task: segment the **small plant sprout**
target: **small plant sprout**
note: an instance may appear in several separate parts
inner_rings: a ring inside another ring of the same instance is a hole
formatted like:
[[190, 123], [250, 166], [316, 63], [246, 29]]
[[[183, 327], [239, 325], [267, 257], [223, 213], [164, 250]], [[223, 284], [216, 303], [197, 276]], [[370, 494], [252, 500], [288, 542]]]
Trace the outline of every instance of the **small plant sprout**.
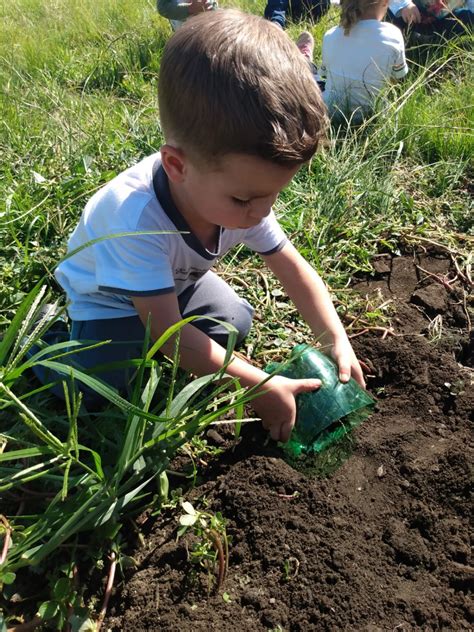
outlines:
[[286, 559], [283, 563], [283, 580], [289, 582], [296, 578], [299, 571], [300, 563], [297, 558], [292, 556]]
[[442, 339], [443, 333], [443, 318], [441, 314], [438, 314], [431, 320], [428, 326], [428, 338], [430, 342], [437, 343]]
[[179, 518], [178, 538], [191, 529], [196, 541], [192, 548], [188, 551], [190, 562], [200, 566], [207, 571], [209, 579], [216, 576], [216, 564], [217, 566], [217, 581], [215, 589], [218, 593], [223, 585], [227, 574], [228, 566], [228, 545], [229, 541], [226, 531], [225, 520], [219, 512], [213, 513], [197, 511], [189, 501], [183, 501], [182, 506], [184, 512]]

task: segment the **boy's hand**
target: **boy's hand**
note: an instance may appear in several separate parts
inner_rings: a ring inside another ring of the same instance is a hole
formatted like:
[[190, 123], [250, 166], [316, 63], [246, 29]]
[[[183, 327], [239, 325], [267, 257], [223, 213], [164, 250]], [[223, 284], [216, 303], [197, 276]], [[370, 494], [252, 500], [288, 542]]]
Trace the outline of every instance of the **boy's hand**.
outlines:
[[318, 389], [321, 385], [321, 381], [317, 379], [291, 379], [276, 375], [263, 385], [262, 389], [263, 393], [252, 401], [252, 406], [261, 418], [263, 427], [270, 432], [271, 438], [276, 441], [287, 442], [295, 424], [297, 408], [295, 398], [299, 393], [310, 392]]
[[345, 383], [349, 381], [350, 377], [353, 377], [360, 386], [364, 388], [366, 387], [362, 369], [353, 350], [348, 338], [345, 336], [335, 340], [332, 346], [331, 355], [336, 362], [339, 368], [339, 378], [341, 382]]

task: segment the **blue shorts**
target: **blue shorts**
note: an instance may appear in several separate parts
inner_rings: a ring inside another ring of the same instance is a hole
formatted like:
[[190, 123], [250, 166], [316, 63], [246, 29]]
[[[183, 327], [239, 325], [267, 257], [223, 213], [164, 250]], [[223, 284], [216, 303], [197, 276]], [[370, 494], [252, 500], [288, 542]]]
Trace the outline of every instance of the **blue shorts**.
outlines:
[[[237, 330], [237, 344], [241, 343], [250, 330], [254, 310], [248, 302], [237, 295], [229, 285], [214, 273], [209, 271], [192, 286], [188, 288], [178, 297], [178, 301], [182, 317], [203, 316], [203, 319], [196, 319], [192, 324], [222, 346], [226, 346], [228, 338], [228, 331], [223, 325], [210, 320], [205, 317], [211, 317], [223, 322], [232, 324]], [[88, 371], [104, 365], [142, 357], [145, 334], [145, 328], [138, 316], [86, 321], [72, 321], [70, 340], [75, 340], [90, 344], [103, 341], [113, 341], [99, 347], [69, 355], [62, 361]], [[130, 393], [130, 384], [135, 368], [124, 368], [93, 371], [96, 376], [126, 395]], [[36, 366], [32, 369], [43, 384], [60, 379], [59, 375], [41, 366]], [[84, 401], [90, 409], [101, 402], [97, 395], [86, 388], [82, 388]], [[57, 332], [51, 331], [44, 341], [50, 344], [60, 341], [61, 337]], [[64, 396], [62, 384], [57, 384], [50, 390], [63, 400]], [[63, 340], [67, 335], [62, 333]]]

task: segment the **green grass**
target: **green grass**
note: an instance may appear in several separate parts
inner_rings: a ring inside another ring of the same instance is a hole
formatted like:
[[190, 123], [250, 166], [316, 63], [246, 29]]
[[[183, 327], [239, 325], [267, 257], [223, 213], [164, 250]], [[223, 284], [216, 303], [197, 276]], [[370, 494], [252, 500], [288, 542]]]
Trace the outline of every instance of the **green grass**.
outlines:
[[[72, 570], [84, 537], [77, 527], [91, 525], [78, 503], [90, 502], [92, 518], [103, 523], [103, 541], [88, 541], [97, 559], [113, 550], [122, 561], [120, 531], [124, 515], [152, 502], [159, 507], [159, 489], [154, 500], [142, 495], [137, 478], [150, 476], [156, 454], [150, 424], [169, 412], [175, 396], [169, 388], [176, 376], [170, 365], [147, 386], [150, 368], [141, 376], [133, 403], [116, 400], [97, 420], [81, 417], [79, 425], [73, 402], [67, 411], [50, 400], [45, 392], [31, 394], [24, 356], [14, 341], [28, 315], [28, 292], [44, 277], [52, 297], [61, 297], [52, 272], [64, 252], [66, 239], [91, 194], [121, 170], [159, 148], [162, 138], [156, 104], [157, 79], [163, 47], [171, 32], [168, 22], [157, 15], [154, 0], [136, 3], [125, 0], [2, 0], [0, 47], [0, 331], [11, 331], [0, 351], [1, 413], [0, 437], [1, 481], [8, 500], [5, 511], [14, 527], [15, 547], [2, 567], [4, 599], [16, 589], [5, 581], [6, 572], [26, 573], [22, 566], [36, 559], [44, 576], [56, 569], [38, 600], [50, 604], [42, 608], [57, 618], [65, 613], [54, 605], [73, 599], [79, 617], [83, 603], [72, 585]], [[415, 239], [434, 240], [455, 252], [461, 267], [468, 263], [473, 239], [472, 183], [474, 147], [472, 38], [431, 51], [425, 63], [412, 64], [408, 79], [390, 90], [388, 102], [362, 129], [332, 129], [329, 143], [284, 191], [276, 205], [281, 222], [300, 250], [324, 276], [337, 296], [340, 312], [349, 318], [362, 310], [358, 324], [383, 322], [390, 317], [387, 306], [360, 302], [346, 289], [351, 277], [359, 271], [371, 272], [371, 257], [378, 252], [396, 252]], [[295, 343], [308, 342], [308, 332], [275, 282], [244, 248], [231, 253], [221, 265], [223, 275], [257, 307], [259, 318], [248, 341], [248, 354], [261, 365], [284, 356]], [[175, 415], [185, 436], [170, 435], [175, 447], [231, 406], [219, 393], [217, 410], [191, 402]], [[317, 25], [289, 25], [288, 33], [294, 40], [303, 28], [310, 28], [316, 37], [318, 61], [323, 32], [338, 21], [335, 8]], [[52, 500], [30, 503], [30, 512], [17, 519], [13, 517], [24, 489], [52, 493]], [[164, 410], [150, 405], [145, 393], [162, 387], [167, 404]], [[222, 3], [262, 14], [264, 0]], [[125, 511], [105, 520], [112, 503], [120, 500]], [[51, 542], [80, 547], [50, 554]], [[75, 519], [62, 531], [65, 511]], [[164, 455], [154, 475], [166, 468]], [[12, 456], [10, 450], [32, 450]], [[0, 545], [5, 531], [0, 524]], [[46, 461], [58, 458], [54, 467]], [[145, 449], [142, 461], [136, 456]]]

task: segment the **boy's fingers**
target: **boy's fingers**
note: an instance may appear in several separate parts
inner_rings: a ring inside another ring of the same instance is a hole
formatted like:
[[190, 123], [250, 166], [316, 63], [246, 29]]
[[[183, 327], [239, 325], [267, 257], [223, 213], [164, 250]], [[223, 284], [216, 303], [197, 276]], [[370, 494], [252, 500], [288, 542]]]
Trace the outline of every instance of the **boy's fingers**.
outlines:
[[353, 374], [353, 376], [356, 381], [361, 387], [365, 389], [366, 388], [366, 384], [363, 373], [362, 369], [359, 365], [358, 367], [354, 367]]
[[303, 380], [299, 380], [294, 393], [295, 395], [300, 393], [313, 391], [321, 387], [322, 382], [318, 379], [305, 379]]
[[281, 427], [271, 426], [270, 429], [270, 436], [274, 441], [278, 441], [282, 440], [281, 437]]
[[348, 382], [351, 376], [351, 368], [350, 364], [340, 363], [339, 364], [339, 380], [344, 383]]
[[279, 441], [286, 443], [290, 437], [293, 426], [293, 424], [291, 423], [284, 423], [280, 428], [279, 437]]

